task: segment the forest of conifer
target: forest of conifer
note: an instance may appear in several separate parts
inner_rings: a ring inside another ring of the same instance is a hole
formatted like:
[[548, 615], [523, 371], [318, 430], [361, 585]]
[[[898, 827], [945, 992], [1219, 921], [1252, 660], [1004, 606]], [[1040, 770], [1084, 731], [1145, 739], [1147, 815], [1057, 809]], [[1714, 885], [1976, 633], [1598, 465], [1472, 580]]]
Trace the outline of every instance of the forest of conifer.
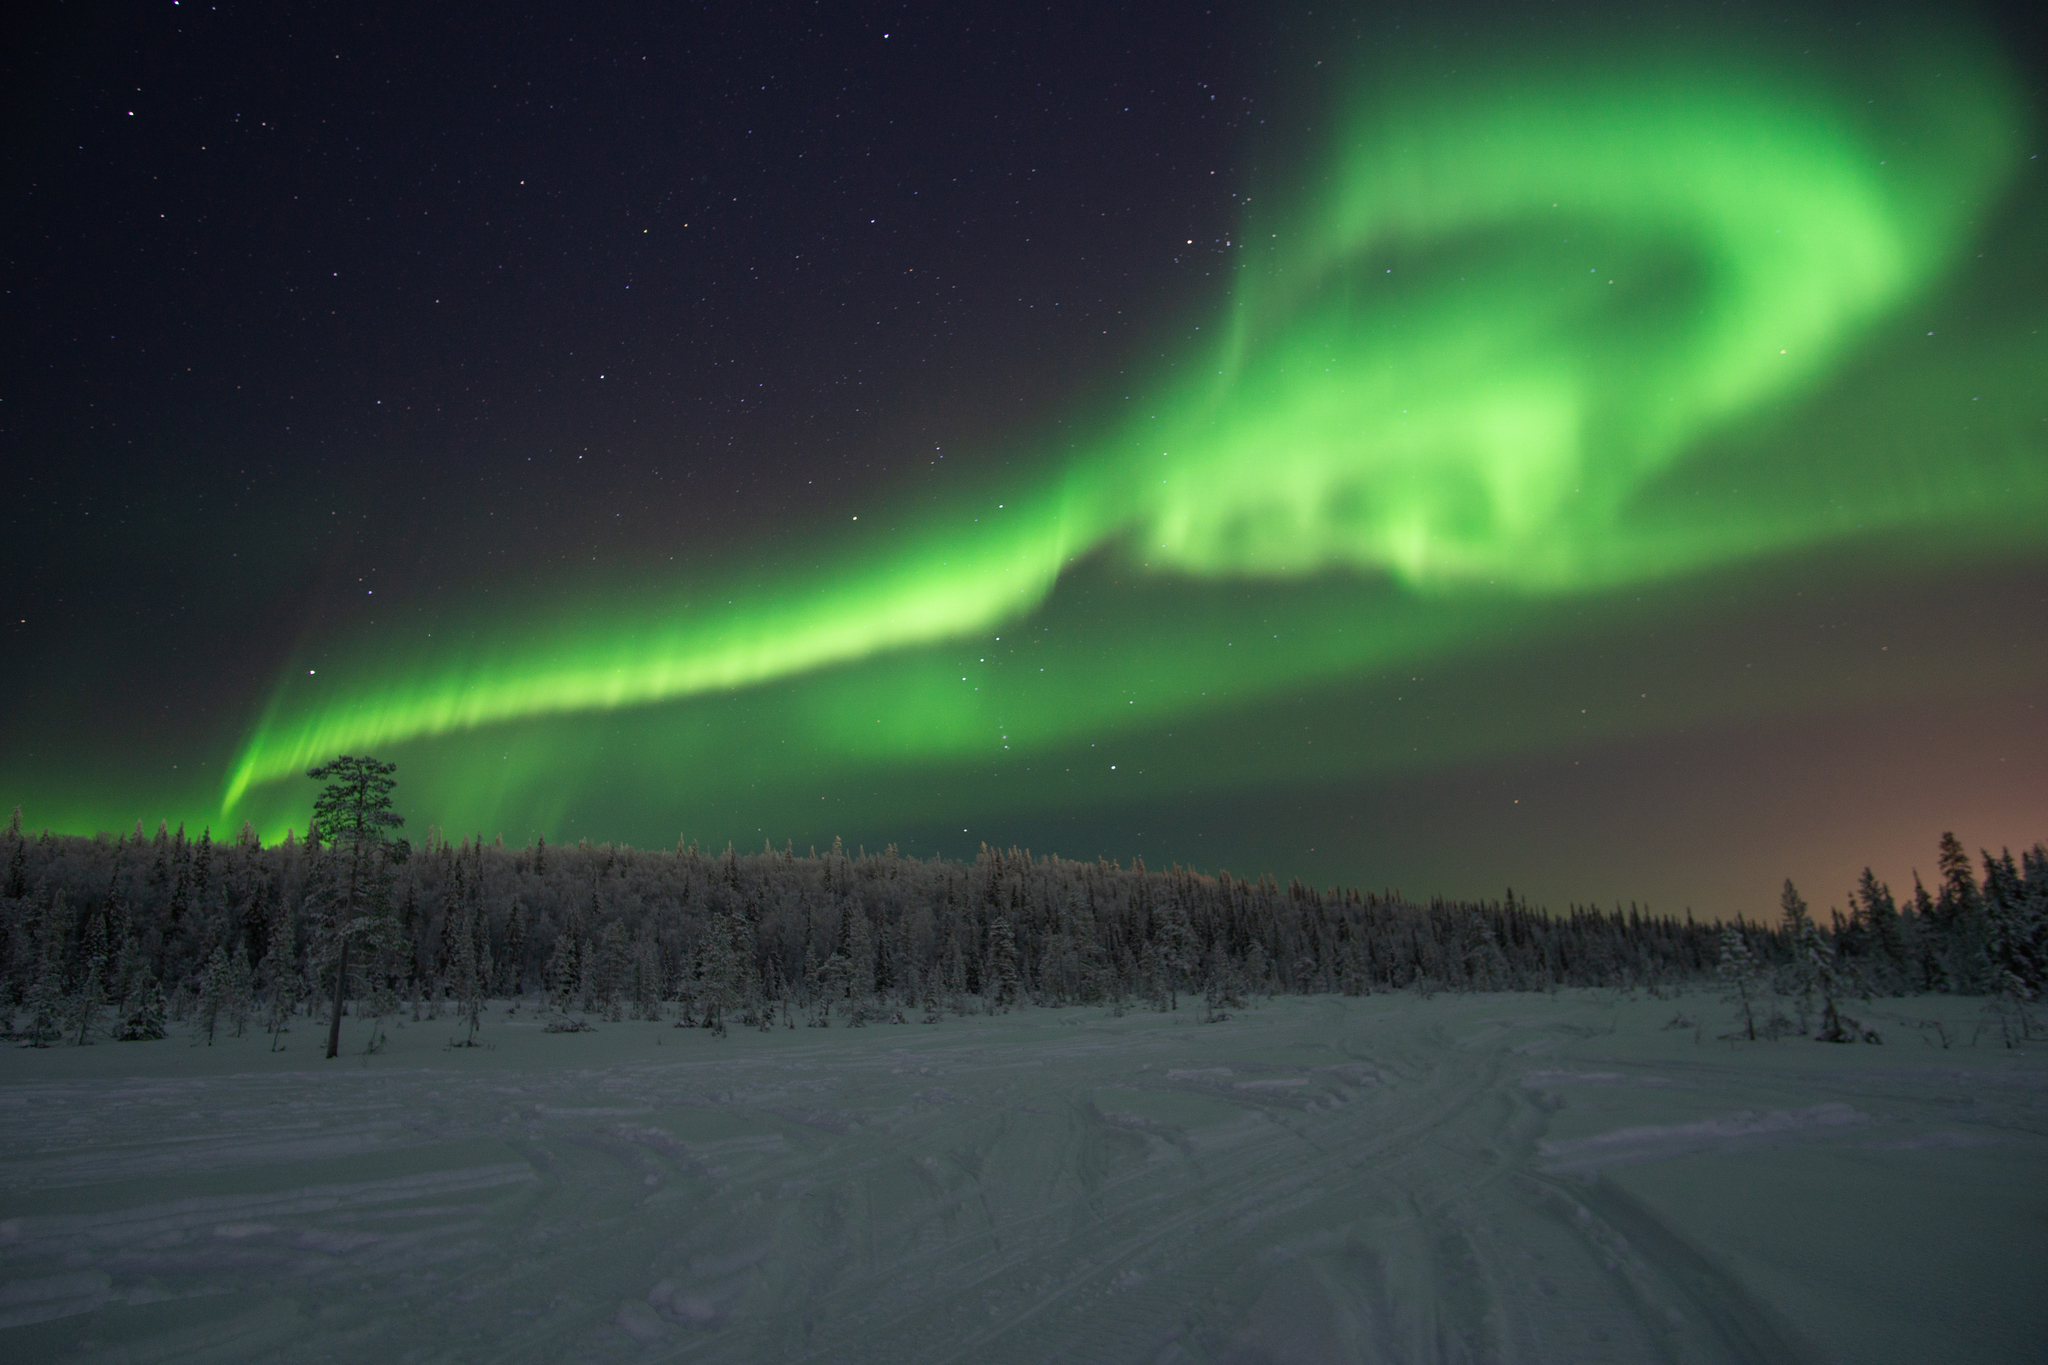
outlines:
[[1942, 838], [1935, 889], [1918, 883], [1903, 904], [1869, 872], [1824, 925], [1787, 881], [1778, 922], [1716, 924], [1622, 908], [1549, 913], [1514, 896], [1478, 903], [1306, 886], [984, 848], [972, 863], [843, 850], [652, 851], [611, 844], [509, 846], [430, 833], [421, 848], [380, 844], [354, 899], [343, 895], [349, 847], [291, 836], [266, 848], [247, 827], [230, 843], [167, 828], [93, 837], [23, 833], [18, 813], [0, 843], [5, 862], [0, 1003], [10, 1035], [29, 1045], [161, 1037], [176, 1022], [203, 1039], [329, 1013], [340, 942], [355, 943], [342, 987], [350, 1014], [478, 1017], [485, 999], [531, 999], [563, 1031], [630, 1017], [714, 1028], [926, 1020], [1028, 1004], [1201, 1009], [1211, 1018], [1257, 994], [1544, 990], [1573, 985], [1660, 989], [1718, 983], [1755, 1036], [1793, 1031], [1764, 995], [1801, 1001], [1799, 1029], [1850, 1041], [1856, 1030], [1836, 1006], [1856, 997], [1942, 992], [1993, 999], [2026, 1037], [2048, 950], [2048, 847], [1971, 859], [1952, 835]]

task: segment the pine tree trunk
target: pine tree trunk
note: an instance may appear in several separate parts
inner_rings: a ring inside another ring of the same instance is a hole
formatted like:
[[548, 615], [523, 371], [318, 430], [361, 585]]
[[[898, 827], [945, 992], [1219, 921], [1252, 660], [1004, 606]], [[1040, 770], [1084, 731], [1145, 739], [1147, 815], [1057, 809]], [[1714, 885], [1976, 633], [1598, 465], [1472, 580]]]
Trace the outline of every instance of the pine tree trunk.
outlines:
[[[332, 1016], [326, 1058], [333, 1059], [338, 1055], [340, 1025], [345, 993], [348, 947], [348, 931], [344, 928], [341, 938]], [[359, 874], [361, 869], [362, 846], [359, 841], [353, 851], [347, 896], [344, 905], [344, 926], [350, 925], [355, 907]]]
[[333, 1059], [338, 1055], [339, 1037], [346, 979], [348, 943], [345, 935], [341, 943], [337, 967], [337, 976], [326, 1058]]

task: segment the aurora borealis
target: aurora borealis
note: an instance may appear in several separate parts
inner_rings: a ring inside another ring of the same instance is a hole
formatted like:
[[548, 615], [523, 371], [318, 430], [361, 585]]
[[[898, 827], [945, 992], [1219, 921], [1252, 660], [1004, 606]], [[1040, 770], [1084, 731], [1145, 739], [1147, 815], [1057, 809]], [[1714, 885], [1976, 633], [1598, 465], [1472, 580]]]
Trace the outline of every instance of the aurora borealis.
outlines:
[[[1634, 782], [1682, 752], [1699, 799], [1722, 806], [1744, 787], [1831, 786], [1772, 766], [1853, 762], [1862, 794], [1784, 831], [1784, 847], [1862, 837], [1866, 860], [1928, 819], [2024, 830], [2048, 811], [2023, 773], [2040, 773], [2041, 592], [2048, 510], [2038, 79], [2000, 27], [1904, 13], [1857, 33], [1817, 15], [1826, 58], [1764, 25], [1677, 33], [1624, 24], [1418, 38], [1383, 20], [1289, 20], [1232, 77], [1301, 121], [1298, 135], [1243, 117], [1176, 150], [1191, 162], [1220, 144], [1257, 159], [1205, 226], [1152, 247], [1212, 264], [1172, 288], [1093, 376], [1042, 360], [1021, 417], [966, 382], [894, 366], [894, 427], [862, 438], [898, 462], [829, 496], [647, 524], [590, 569], [520, 551], [516, 574], [433, 557], [373, 615], [334, 604], [408, 540], [570, 542], [603, 503], [638, 498], [624, 465], [842, 476], [824, 427], [735, 428], [723, 450], [674, 421], [549, 509], [467, 506], [466, 487], [508, 480], [661, 386], [650, 376], [616, 400], [587, 382], [557, 405], [513, 396], [564, 387], [572, 346], [463, 374], [526, 414], [443, 456], [432, 424], [298, 458], [362, 510], [423, 484], [426, 508], [327, 551], [315, 603], [274, 638], [239, 640], [217, 715], [179, 746], [206, 780], [137, 771], [75, 776], [49, 700], [6, 770], [30, 816], [89, 830], [165, 816], [276, 835], [304, 821], [304, 768], [346, 750], [395, 759], [417, 820], [511, 837], [902, 842], [923, 852], [987, 839], [1098, 853], [1481, 894], [1515, 849], [1549, 848], [1521, 883], [1555, 899], [1631, 894], [1627, 874], [1721, 914], [1746, 882], [1683, 868], [1728, 853], [1681, 800], [1664, 845], [1582, 873]], [[1928, 775], [1960, 710], [2009, 737], [2016, 761], [1972, 810], [1942, 815], [1906, 796], [1972, 785]], [[577, 311], [576, 280], [531, 273], [517, 306], [538, 345]], [[670, 275], [758, 272], [761, 232], [682, 252]], [[817, 320], [882, 259], [843, 248], [808, 307]], [[825, 375], [862, 336], [837, 322], [841, 357], [792, 343], [748, 364]], [[950, 251], [1015, 284], [1022, 232]], [[902, 181], [936, 186], [971, 163], [956, 140]], [[1493, 824], [1527, 792], [1553, 812], [1504, 842]], [[1146, 76], [1200, 75], [1222, 59], [1174, 48]], [[985, 378], [1008, 364], [1000, 339], [962, 343]], [[816, 139], [795, 124], [770, 135], [794, 163]], [[208, 456], [222, 488], [241, 480], [241, 452]], [[1052, 137], [1013, 153], [1028, 162], [1074, 153]], [[515, 213], [509, 182], [472, 213]], [[1559, 795], [1593, 765], [1609, 790]], [[963, 331], [1008, 326], [985, 302]], [[1499, 854], [1461, 864], [1460, 842], [1492, 843]], [[573, 239], [577, 209], [534, 243]]]

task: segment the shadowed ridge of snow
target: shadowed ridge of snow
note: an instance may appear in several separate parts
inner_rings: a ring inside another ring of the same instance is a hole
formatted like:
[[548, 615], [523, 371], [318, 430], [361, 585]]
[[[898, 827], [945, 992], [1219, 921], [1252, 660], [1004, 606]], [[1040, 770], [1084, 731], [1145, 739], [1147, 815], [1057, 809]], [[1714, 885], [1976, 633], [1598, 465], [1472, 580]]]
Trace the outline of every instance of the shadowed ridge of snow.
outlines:
[[11, 1280], [0, 1286], [0, 1328], [17, 1327], [93, 1311], [109, 1300], [113, 1280], [104, 1271], [85, 1270]]
[[1670, 1086], [1674, 1083], [1659, 1076], [1633, 1076], [1611, 1071], [1538, 1070], [1525, 1073], [1520, 1082], [1523, 1087], [1531, 1089], [1566, 1086], [1599, 1086], [1654, 1087]]
[[1845, 1104], [1829, 1102], [1794, 1111], [1743, 1112], [1683, 1124], [1638, 1126], [1575, 1139], [1544, 1140], [1537, 1145], [1545, 1172], [1595, 1171], [1601, 1167], [1664, 1160], [1706, 1151], [1726, 1151], [1738, 1145], [1758, 1145], [1760, 1140], [1868, 1124], [1870, 1117]]
[[487, 1189], [537, 1178], [526, 1165], [509, 1163], [351, 1183], [302, 1187], [271, 1194], [229, 1195], [182, 1199], [103, 1213], [11, 1218], [0, 1223], [0, 1246], [82, 1237], [101, 1245], [159, 1237], [167, 1232], [209, 1227], [229, 1217], [243, 1221], [226, 1225], [247, 1227], [246, 1219], [354, 1208], [463, 1191]]

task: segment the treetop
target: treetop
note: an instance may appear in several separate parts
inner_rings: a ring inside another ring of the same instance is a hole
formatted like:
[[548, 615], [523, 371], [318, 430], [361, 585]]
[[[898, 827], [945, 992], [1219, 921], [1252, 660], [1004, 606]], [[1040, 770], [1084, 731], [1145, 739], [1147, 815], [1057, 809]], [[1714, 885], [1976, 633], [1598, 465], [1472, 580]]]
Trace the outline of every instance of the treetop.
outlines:
[[377, 761], [374, 757], [345, 755], [307, 771], [308, 778], [328, 783], [316, 800], [308, 833], [327, 843], [398, 845], [401, 858], [405, 849], [403, 840], [393, 841], [387, 832], [404, 826], [404, 818], [391, 810], [396, 764]]

